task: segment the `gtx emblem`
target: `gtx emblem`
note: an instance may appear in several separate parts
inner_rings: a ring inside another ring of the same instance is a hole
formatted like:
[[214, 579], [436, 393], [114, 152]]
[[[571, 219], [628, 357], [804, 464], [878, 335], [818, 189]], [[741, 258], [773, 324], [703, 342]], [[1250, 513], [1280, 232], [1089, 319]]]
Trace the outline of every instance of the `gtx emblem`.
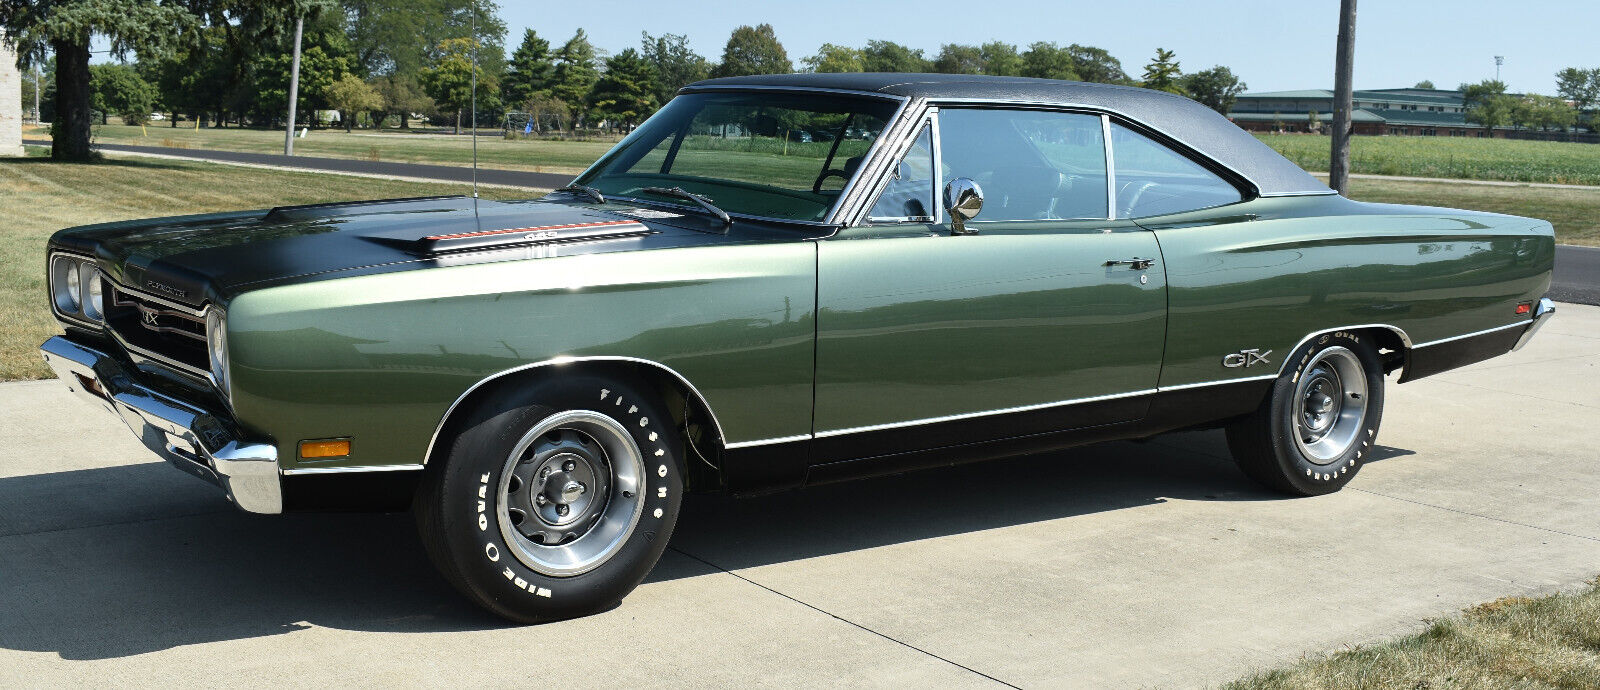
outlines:
[[1271, 349], [1263, 353], [1256, 349], [1247, 349], [1236, 353], [1232, 353], [1223, 357], [1222, 362], [1223, 366], [1231, 368], [1249, 367], [1258, 363], [1263, 364], [1268, 364], [1267, 355], [1272, 354]]

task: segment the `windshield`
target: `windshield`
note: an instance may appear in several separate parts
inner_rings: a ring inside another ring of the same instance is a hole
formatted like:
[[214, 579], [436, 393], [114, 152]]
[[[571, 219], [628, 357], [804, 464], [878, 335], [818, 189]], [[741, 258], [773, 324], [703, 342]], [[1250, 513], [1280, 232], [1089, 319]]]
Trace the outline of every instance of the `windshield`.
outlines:
[[677, 187], [701, 196], [730, 213], [790, 220], [823, 221], [899, 104], [885, 99], [824, 94], [747, 93], [699, 93], [677, 96], [576, 181], [608, 195], [695, 207], [689, 200], [649, 193], [644, 188]]

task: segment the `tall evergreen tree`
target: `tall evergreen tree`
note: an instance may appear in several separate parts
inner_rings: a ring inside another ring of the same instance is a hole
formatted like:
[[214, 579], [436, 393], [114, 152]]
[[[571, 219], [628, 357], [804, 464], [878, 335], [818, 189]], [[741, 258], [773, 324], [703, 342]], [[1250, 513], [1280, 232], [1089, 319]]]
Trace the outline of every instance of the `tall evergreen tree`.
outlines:
[[1180, 64], [1175, 58], [1175, 52], [1158, 47], [1154, 58], [1145, 67], [1141, 84], [1143, 88], [1178, 94], [1182, 94], [1183, 90], [1179, 83], [1182, 76]]
[[713, 76], [722, 77], [762, 74], [783, 74], [792, 72], [793, 68], [785, 50], [776, 37], [774, 28], [769, 24], [761, 24], [754, 27], [740, 26], [733, 31], [725, 47], [721, 62], [713, 69]]
[[658, 78], [654, 66], [634, 49], [628, 48], [607, 59], [605, 74], [596, 82], [591, 95], [594, 109], [602, 116], [625, 129], [629, 129], [639, 121], [651, 114], [658, 106], [654, 88]]
[[502, 81], [505, 101], [511, 108], [521, 108], [525, 102], [535, 94], [548, 91], [553, 81], [555, 66], [548, 41], [539, 37], [532, 28], [526, 29], [522, 42], [510, 58], [505, 75]]
[[596, 52], [582, 28], [556, 52], [556, 62], [551, 90], [552, 95], [566, 106], [576, 119], [582, 121], [587, 120], [588, 96], [599, 77], [596, 61]]
[[704, 79], [710, 74], [710, 66], [707, 60], [689, 47], [687, 37], [683, 35], [669, 34], [653, 37], [647, 32], [641, 32], [641, 56], [654, 67], [656, 74], [654, 90], [658, 106], [670, 100], [680, 88], [690, 83]]

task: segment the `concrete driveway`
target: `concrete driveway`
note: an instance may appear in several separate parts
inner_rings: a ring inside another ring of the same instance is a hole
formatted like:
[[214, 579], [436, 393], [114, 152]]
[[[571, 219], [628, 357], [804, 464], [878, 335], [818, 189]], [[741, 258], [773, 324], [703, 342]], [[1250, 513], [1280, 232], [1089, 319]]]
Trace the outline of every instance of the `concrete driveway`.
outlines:
[[1298, 656], [1417, 630], [1423, 621], [1499, 596], [1575, 588], [1600, 573], [1600, 469], [1593, 431], [1600, 418], [1600, 308], [1562, 305], [1556, 319], [1522, 352], [1390, 390], [1379, 454], [1345, 492], [1321, 498], [1288, 500], [1255, 488], [1232, 467], [1219, 432], [1193, 433], [736, 501], [708, 498], [691, 501], [670, 551], [649, 580], [617, 609], [586, 619], [530, 628], [507, 627], [466, 605], [428, 567], [406, 516], [340, 515], [251, 516], [234, 512], [211, 488], [149, 458], [117, 421], [74, 400], [55, 382], [3, 384], [0, 394], [0, 685], [400, 684], [609, 686], [1191, 686], [1221, 682]]

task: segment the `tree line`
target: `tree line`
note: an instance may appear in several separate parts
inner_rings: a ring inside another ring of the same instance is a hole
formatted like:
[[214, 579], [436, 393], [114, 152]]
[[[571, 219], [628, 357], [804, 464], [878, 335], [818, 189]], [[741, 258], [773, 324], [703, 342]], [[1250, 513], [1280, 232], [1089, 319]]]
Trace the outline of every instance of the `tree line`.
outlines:
[[[243, 126], [279, 127], [286, 116], [295, 17], [304, 17], [297, 111], [304, 126], [316, 126], [319, 111], [339, 111], [343, 127], [394, 122], [407, 129], [417, 113], [458, 130], [472, 116], [473, 82], [476, 78], [477, 121], [499, 123], [507, 112], [527, 113], [530, 131], [567, 130], [604, 126], [629, 129], [668, 101], [682, 85], [705, 78], [798, 71], [770, 24], [734, 28], [715, 61], [695, 52], [684, 35], [641, 33], [640, 43], [609, 55], [592, 44], [583, 29], [557, 43], [529, 28], [508, 54], [505, 25], [491, 0], [139, 0], [0, 0], [0, 26], [17, 45], [25, 66], [39, 66], [46, 74], [39, 100], [55, 135], [57, 157], [78, 158], [88, 155], [91, 114], [141, 125], [154, 113], [167, 113], [174, 127], [180, 117], [218, 127]], [[873, 40], [858, 48], [828, 43], [799, 62], [799, 72], [931, 72], [1024, 76], [1141, 86], [1188, 95], [1226, 114], [1245, 85], [1225, 66], [1184, 74], [1173, 52], [1160, 49], [1135, 80], [1108, 51], [1094, 46], [1040, 42], [1022, 48], [1002, 41], [943, 45], [935, 55], [889, 40]], [[89, 65], [90, 37], [106, 38], [116, 62]]]

